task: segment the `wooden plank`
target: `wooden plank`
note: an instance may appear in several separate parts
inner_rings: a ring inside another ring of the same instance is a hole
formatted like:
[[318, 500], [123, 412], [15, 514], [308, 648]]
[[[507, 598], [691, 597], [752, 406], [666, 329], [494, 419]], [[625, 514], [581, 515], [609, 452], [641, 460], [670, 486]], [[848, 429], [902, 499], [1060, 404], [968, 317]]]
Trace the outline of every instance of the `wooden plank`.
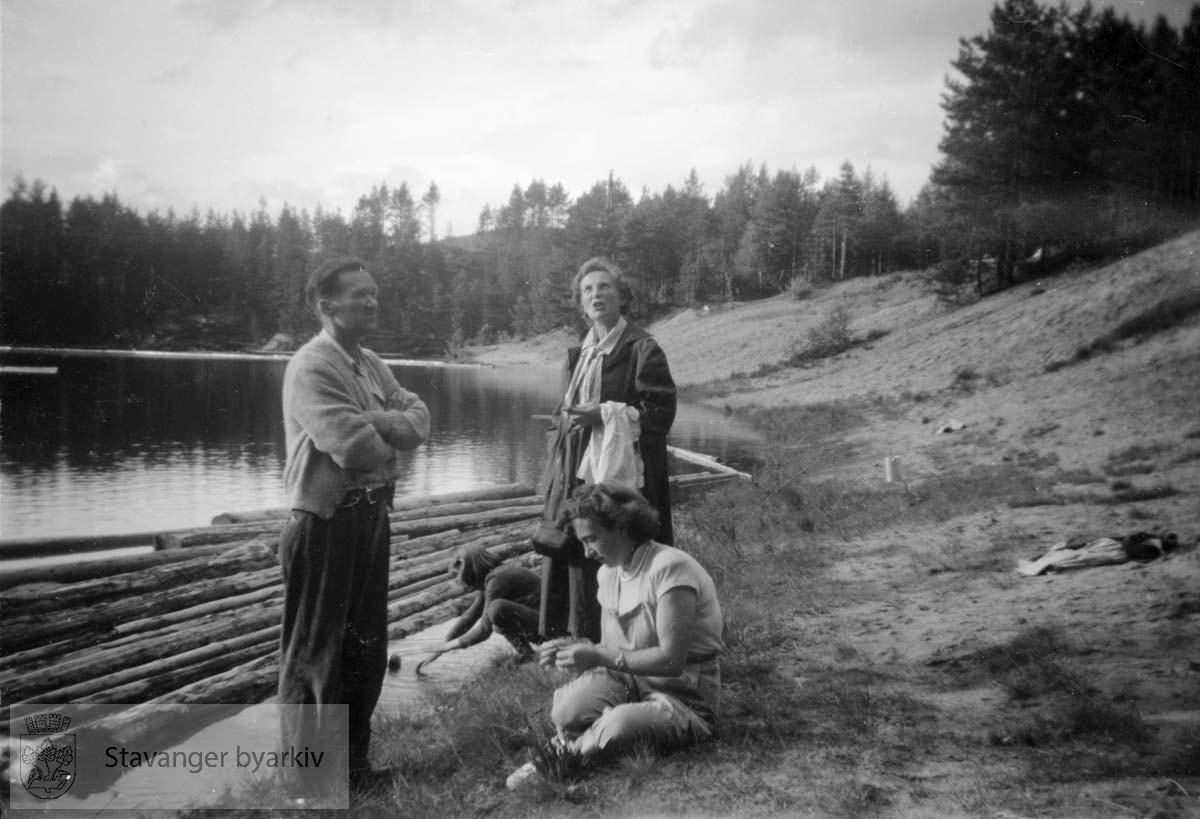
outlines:
[[731, 474], [746, 479], [751, 479], [751, 475], [723, 464], [714, 457], [673, 446], [667, 445], [668, 453], [681, 460], [701, 466], [711, 471]]

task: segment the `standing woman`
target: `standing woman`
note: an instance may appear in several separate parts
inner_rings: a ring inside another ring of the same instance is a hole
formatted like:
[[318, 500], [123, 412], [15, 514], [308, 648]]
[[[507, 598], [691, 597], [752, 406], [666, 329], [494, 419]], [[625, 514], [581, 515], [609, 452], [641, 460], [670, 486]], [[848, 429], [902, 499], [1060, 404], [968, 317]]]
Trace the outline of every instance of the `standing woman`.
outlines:
[[[573, 294], [590, 326], [579, 347], [569, 348], [564, 373], [567, 386], [556, 416], [558, 428], [548, 460], [548, 499], [567, 499], [580, 480], [580, 465], [593, 438], [605, 437], [605, 417], [614, 426], [630, 424], [640, 477], [628, 481], [639, 489], [659, 517], [658, 541], [673, 544], [666, 439], [676, 413], [676, 390], [663, 350], [645, 330], [625, 319], [634, 295], [617, 265], [598, 256], [583, 263], [573, 281]], [[566, 635], [597, 640], [600, 635], [600, 610], [596, 595], [598, 563], [585, 558], [583, 547], [570, 530], [563, 510], [547, 508], [545, 517], [554, 519], [570, 535], [562, 547], [543, 559], [539, 628], [544, 639]]]

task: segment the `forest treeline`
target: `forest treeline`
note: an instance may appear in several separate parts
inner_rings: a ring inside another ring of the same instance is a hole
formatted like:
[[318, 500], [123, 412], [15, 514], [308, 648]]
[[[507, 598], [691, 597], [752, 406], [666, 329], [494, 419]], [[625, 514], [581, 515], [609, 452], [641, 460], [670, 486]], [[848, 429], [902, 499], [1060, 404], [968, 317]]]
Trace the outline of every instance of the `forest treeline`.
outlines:
[[132, 346], [170, 346], [173, 339], [237, 347], [260, 345], [279, 332], [300, 339], [317, 327], [303, 300], [303, 281], [324, 256], [348, 254], [364, 258], [381, 286], [381, 330], [376, 349], [428, 356], [462, 343], [534, 334], [575, 320], [568, 287], [576, 265], [593, 254], [611, 256], [635, 280], [641, 317], [707, 301], [758, 298], [806, 282], [932, 267], [943, 284], [1001, 288], [1081, 254], [1124, 253], [1175, 233], [1200, 213], [1200, 3], [1178, 31], [1160, 16], [1152, 25], [1135, 24], [1111, 10], [1041, 6], [1033, 0], [1008, 0], [993, 7], [989, 32], [962, 41], [943, 98], [945, 125], [938, 163], [915, 200], [902, 207], [885, 178], [845, 161], [835, 176], [824, 180], [815, 172], [741, 164], [711, 196], [691, 171], [679, 185], [633, 195], [612, 172], [578, 195], [539, 179], [514, 186], [506, 201], [484, 207], [473, 235], [437, 238], [437, 184], [417, 198], [406, 183], [379, 185], [361, 196], [352, 213], [299, 210], [287, 204], [274, 216], [262, 201], [252, 213], [139, 214], [111, 194], [62, 201], [44, 182], [17, 179], [0, 209], [0, 339], [6, 344]]

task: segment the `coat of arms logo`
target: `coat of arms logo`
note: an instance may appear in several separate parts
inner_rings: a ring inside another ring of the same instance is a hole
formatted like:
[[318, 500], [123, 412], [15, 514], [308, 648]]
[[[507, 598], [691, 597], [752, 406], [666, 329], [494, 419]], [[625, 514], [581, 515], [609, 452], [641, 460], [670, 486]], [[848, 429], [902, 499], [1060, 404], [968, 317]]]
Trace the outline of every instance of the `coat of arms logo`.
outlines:
[[71, 723], [71, 717], [50, 713], [41, 713], [25, 718], [27, 732], [20, 737], [20, 765], [22, 784], [29, 793], [40, 799], [54, 799], [66, 793], [74, 782], [76, 774], [76, 735], [64, 733]]

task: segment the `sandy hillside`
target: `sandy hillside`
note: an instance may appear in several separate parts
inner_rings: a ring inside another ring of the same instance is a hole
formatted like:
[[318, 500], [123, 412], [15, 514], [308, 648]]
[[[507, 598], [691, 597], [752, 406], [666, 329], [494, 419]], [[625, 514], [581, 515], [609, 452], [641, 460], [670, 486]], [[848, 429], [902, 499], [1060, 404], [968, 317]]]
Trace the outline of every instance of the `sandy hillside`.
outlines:
[[[665, 350], [678, 385], [705, 385], [702, 399], [735, 412], [741, 408], [865, 400], [904, 403], [907, 413], [882, 417], [867, 432], [878, 444], [864, 447], [866, 457], [900, 456], [913, 477], [930, 465], [926, 447], [977, 439], [998, 458], [1006, 447], [1022, 448], [1033, 436], [1039, 448], [1051, 447], [1067, 468], [1093, 461], [1093, 451], [1114, 449], [1170, 433], [1200, 416], [1200, 322], [1192, 320], [1141, 343], [1125, 342], [1116, 351], [1047, 372], [1047, 365], [1071, 360], [1079, 348], [1094, 342], [1123, 322], [1163, 302], [1200, 297], [1200, 231], [1105, 267], [1070, 271], [957, 308], [938, 302], [923, 274], [910, 273], [854, 280], [818, 289], [811, 298], [796, 302], [786, 294], [756, 302], [682, 311], [649, 327]], [[851, 315], [850, 332], [858, 338], [885, 333], [872, 343], [810, 365], [782, 368], [767, 376], [745, 377], [761, 368], [779, 364], [807, 343], [811, 331], [839, 306]], [[524, 342], [475, 348], [472, 357], [482, 363], [559, 365], [571, 337], [564, 330]], [[934, 430], [949, 419], [966, 423], [965, 434], [934, 438]]]
[[[935, 714], [937, 743], [890, 758], [887, 743], [838, 772], [882, 795], [881, 816], [1200, 816], [1200, 745], [1187, 745], [1200, 734], [1200, 379], [1200, 311], [1148, 336], [1124, 339], [1080, 360], [1076, 353], [1160, 304], [1200, 304], [1200, 230], [1107, 267], [1073, 270], [957, 308], [937, 302], [920, 274], [907, 273], [823, 287], [801, 302], [782, 296], [753, 303], [684, 311], [652, 326], [678, 380], [691, 394], [737, 415], [761, 407], [831, 403], [867, 419], [829, 452], [786, 452], [806, 478], [880, 486], [885, 456], [899, 456], [906, 488], [963, 475], [1018, 470], [1036, 481], [1030, 500], [922, 525], [878, 527], [849, 536], [848, 553], [828, 574], [838, 598], [817, 610], [807, 601], [794, 601], [798, 651], [786, 669], [802, 687], [835, 673], [881, 674], [880, 696], [907, 696]], [[1187, 775], [1125, 777], [1100, 765], [1056, 779], [1051, 772], [1028, 773], [1042, 748], [1019, 754], [1006, 747], [1005, 726], [1019, 722], [1022, 712], [996, 684], [949, 684], [965, 657], [1041, 625], [1057, 628], [1071, 644], [1071, 661], [1112, 703], [1132, 703], [1147, 724], [1197, 757]], [[1183, 548], [1165, 559], [1025, 577], [1015, 571], [1018, 560], [1039, 558], [1056, 542], [1078, 535], [1126, 535], [1141, 531], [1178, 533]], [[854, 336], [884, 335], [832, 358], [799, 367], [778, 367], [838, 305], [849, 311]], [[478, 350], [480, 361], [558, 363], [567, 339], [563, 334], [533, 343]], [[798, 746], [778, 761], [781, 794], [796, 776], [825, 776], [820, 750]]]

